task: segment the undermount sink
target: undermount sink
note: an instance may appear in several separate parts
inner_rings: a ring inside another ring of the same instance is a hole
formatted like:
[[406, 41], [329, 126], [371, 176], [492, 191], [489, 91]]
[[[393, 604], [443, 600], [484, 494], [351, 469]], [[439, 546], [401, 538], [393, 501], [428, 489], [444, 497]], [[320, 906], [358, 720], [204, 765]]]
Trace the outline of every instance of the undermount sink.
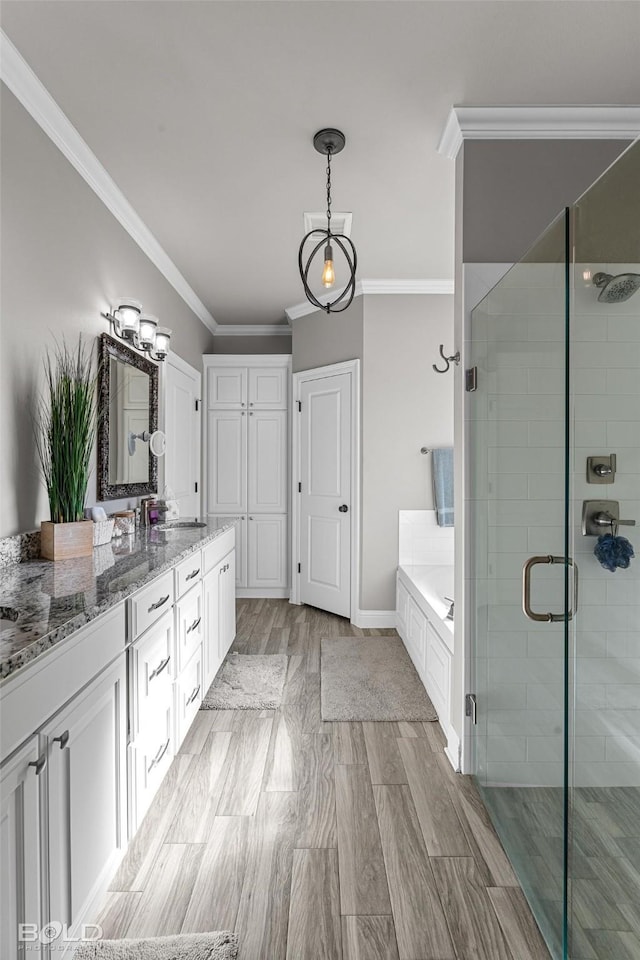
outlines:
[[207, 526], [206, 523], [194, 520], [190, 521], [184, 520], [186, 521], [174, 521], [156, 524], [154, 528], [161, 531], [169, 531], [179, 529], [187, 529], [202, 528]]
[[6, 630], [11, 630], [16, 627], [16, 623], [20, 615], [19, 611], [9, 607], [0, 606], [0, 633]]

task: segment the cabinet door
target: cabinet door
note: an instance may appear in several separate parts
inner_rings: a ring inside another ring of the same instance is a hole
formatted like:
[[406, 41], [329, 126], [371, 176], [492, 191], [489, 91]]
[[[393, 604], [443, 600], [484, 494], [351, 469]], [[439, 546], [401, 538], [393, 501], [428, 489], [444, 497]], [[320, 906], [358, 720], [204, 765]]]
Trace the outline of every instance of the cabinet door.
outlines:
[[251, 411], [248, 420], [248, 513], [287, 513], [287, 416], [286, 411]]
[[207, 372], [207, 395], [209, 408], [233, 408], [246, 407], [247, 399], [247, 367], [223, 367], [221, 368], [209, 368]]
[[109, 879], [125, 843], [126, 764], [125, 658], [124, 654], [48, 723], [43, 733], [47, 740], [49, 785], [49, 818], [50, 919], [67, 924], [72, 931], [88, 919], [88, 914]]
[[219, 654], [220, 660], [224, 659], [235, 638], [236, 630], [235, 585], [235, 551], [231, 551], [219, 566]]
[[426, 660], [426, 641], [427, 619], [415, 602], [412, 597], [409, 597], [407, 607], [407, 639], [406, 646], [419, 675], [423, 680]]
[[253, 588], [270, 587], [277, 588], [286, 587], [288, 583], [287, 540], [287, 517], [270, 515], [256, 516], [250, 515], [248, 521], [248, 587]]
[[288, 368], [253, 367], [248, 370], [249, 387], [248, 400], [250, 409], [285, 409], [287, 405]]
[[219, 600], [220, 590], [219, 583], [220, 577], [219, 566], [215, 566], [205, 577], [203, 583], [204, 626], [203, 643], [203, 693], [208, 690], [223, 660], [220, 654], [219, 629], [220, 607]]
[[246, 513], [247, 507], [247, 417], [244, 411], [232, 410], [214, 410], [208, 412], [207, 479], [207, 509], [209, 513]]
[[[40, 956], [42, 949], [38, 937], [42, 924], [40, 889], [41, 877], [41, 858], [40, 827], [42, 784], [46, 754], [38, 754], [38, 736], [33, 736], [19, 752], [2, 766], [0, 774], [0, 892], [0, 956], [5, 960]], [[20, 938], [19, 924], [29, 925]]]
[[130, 830], [130, 837], [136, 832], [172, 761], [174, 754], [174, 712], [173, 699], [156, 713], [154, 727], [140, 736], [129, 747]]
[[222, 526], [226, 524], [233, 523], [235, 527], [235, 577], [236, 587], [246, 587], [247, 583], [247, 514], [231, 516], [222, 515], [208, 518], [210, 523], [216, 523]]

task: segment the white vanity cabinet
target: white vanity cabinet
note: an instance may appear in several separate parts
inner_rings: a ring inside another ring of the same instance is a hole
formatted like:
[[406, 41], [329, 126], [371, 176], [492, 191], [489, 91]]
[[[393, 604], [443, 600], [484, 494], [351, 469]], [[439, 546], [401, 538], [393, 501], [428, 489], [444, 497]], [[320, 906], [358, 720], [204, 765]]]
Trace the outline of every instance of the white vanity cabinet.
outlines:
[[0, 793], [2, 797], [0, 811], [0, 956], [5, 960], [21, 960], [25, 955], [24, 940], [19, 945], [19, 924], [33, 924], [32, 930], [27, 935], [38, 936], [43, 920], [41, 886], [43, 867], [43, 846], [40, 833], [44, 792], [42, 782], [46, 757], [40, 754], [39, 737], [34, 734], [16, 754], [2, 766], [0, 773]]
[[203, 551], [203, 565], [204, 569], [203, 592], [205, 618], [205, 642], [203, 646], [203, 661], [204, 691], [208, 689], [235, 637], [236, 631], [235, 598], [236, 591], [235, 558], [235, 533], [233, 529], [225, 532], [222, 536], [205, 547]]
[[[2, 684], [1, 709], [2, 763], [0, 767], [2, 822], [2, 887], [0, 923], [3, 959], [17, 956], [19, 924], [36, 925], [24, 928], [27, 938], [36, 930], [36, 938], [23, 945], [35, 957], [45, 952], [39, 937], [44, 923], [66, 924], [70, 936], [76, 935], [80, 925], [88, 919], [122, 855], [126, 841], [126, 681], [124, 605], [120, 604], [35, 660]], [[61, 958], [70, 944], [55, 940], [51, 946]]]
[[68, 925], [71, 932], [77, 924], [88, 917], [91, 907], [110, 879], [125, 848], [126, 783], [125, 744], [126, 720], [126, 680], [125, 659], [123, 655], [51, 720], [42, 731], [48, 758], [49, 919]]
[[206, 375], [205, 488], [209, 518], [235, 522], [237, 529], [236, 583], [239, 596], [287, 596], [290, 588], [288, 536], [289, 485], [288, 481], [290, 356], [206, 356], [204, 360]]

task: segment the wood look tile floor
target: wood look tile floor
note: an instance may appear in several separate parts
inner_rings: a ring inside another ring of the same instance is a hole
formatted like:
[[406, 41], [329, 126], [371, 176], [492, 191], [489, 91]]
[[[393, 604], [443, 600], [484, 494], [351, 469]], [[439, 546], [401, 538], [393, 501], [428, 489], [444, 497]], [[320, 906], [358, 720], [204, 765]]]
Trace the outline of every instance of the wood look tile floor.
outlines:
[[239, 960], [549, 960], [549, 954], [471, 778], [455, 775], [443, 753], [444, 740], [438, 723], [323, 723], [320, 712], [320, 640], [324, 637], [390, 635], [391, 630], [360, 630], [339, 617], [282, 600], [239, 600], [237, 606], [237, 637], [232, 649], [244, 654], [286, 653], [290, 660], [282, 707], [274, 711], [200, 711], [112, 883], [98, 920], [107, 939], [232, 929], [239, 933]]

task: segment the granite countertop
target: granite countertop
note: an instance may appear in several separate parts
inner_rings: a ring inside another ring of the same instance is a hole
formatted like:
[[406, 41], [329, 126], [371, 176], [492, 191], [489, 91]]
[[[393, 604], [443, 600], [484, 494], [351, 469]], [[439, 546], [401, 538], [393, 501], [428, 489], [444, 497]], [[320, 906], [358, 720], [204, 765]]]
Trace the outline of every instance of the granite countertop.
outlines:
[[39, 559], [16, 563], [0, 568], [0, 679], [4, 679], [15, 673], [18, 669], [130, 595], [203, 545], [219, 536], [234, 525], [214, 521], [203, 527], [162, 531], [152, 528], [142, 530], [136, 535], [113, 540], [108, 544], [94, 548], [92, 556], [55, 562]]

